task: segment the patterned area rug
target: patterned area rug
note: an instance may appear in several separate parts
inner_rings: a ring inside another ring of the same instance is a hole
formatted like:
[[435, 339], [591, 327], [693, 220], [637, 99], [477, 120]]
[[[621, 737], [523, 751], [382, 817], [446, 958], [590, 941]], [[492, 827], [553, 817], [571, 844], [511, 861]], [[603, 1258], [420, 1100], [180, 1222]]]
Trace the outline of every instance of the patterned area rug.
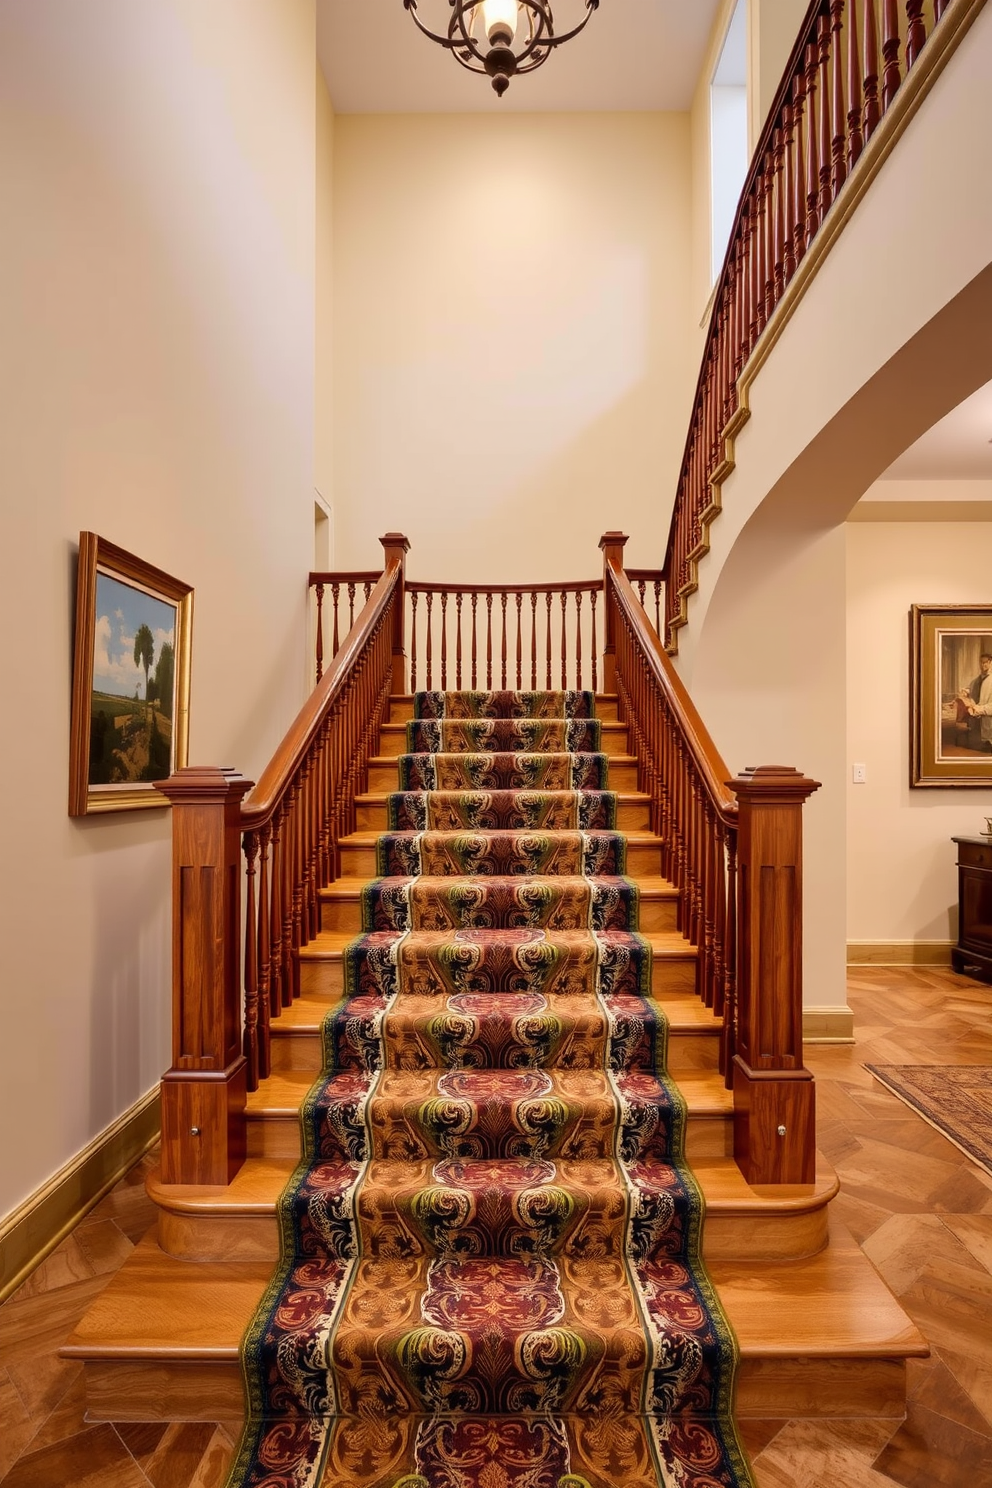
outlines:
[[977, 1164], [992, 1175], [992, 1068], [984, 1066], [951, 1066], [929, 1065], [918, 1066], [866, 1064], [866, 1068], [884, 1085], [957, 1146]]
[[[250, 1415], [229, 1484], [234, 1488], [743, 1488], [753, 1484], [731, 1415], [737, 1348], [701, 1260], [702, 1196], [684, 1160], [685, 1105], [666, 1069], [667, 1024], [652, 996], [651, 946], [638, 932], [638, 888], [624, 876], [626, 842], [612, 830], [616, 799], [603, 789], [600, 757], [560, 759], [563, 739], [594, 711], [591, 694], [431, 694], [418, 695], [401, 772], [417, 788], [390, 797], [390, 829], [379, 842], [379, 878], [363, 890], [363, 932], [345, 952], [345, 996], [323, 1023], [324, 1067], [301, 1112], [305, 1156], [281, 1200], [282, 1260], [243, 1344]], [[493, 728], [500, 747], [490, 756], [424, 756], [418, 747], [427, 721], [445, 746], [449, 726]], [[554, 763], [521, 768], [542, 790], [515, 788], [508, 753], [533, 753], [533, 721], [552, 735]]]

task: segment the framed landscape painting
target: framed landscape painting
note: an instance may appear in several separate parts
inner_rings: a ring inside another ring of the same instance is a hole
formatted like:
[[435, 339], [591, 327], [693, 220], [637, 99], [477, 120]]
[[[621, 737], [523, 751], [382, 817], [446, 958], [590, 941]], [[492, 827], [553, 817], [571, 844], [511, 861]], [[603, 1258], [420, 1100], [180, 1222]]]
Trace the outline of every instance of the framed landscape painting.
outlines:
[[82, 532], [79, 545], [70, 753], [70, 816], [168, 805], [153, 785], [187, 762], [192, 588], [91, 532]]
[[910, 616], [911, 786], [992, 788], [992, 605], [913, 605]]

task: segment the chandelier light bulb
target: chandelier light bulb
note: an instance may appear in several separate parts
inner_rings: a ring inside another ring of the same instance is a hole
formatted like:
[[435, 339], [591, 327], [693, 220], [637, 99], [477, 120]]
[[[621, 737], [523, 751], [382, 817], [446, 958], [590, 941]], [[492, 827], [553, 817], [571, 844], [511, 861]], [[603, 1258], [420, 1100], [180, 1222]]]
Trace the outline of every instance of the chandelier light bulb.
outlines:
[[483, 27], [490, 46], [501, 44], [511, 46], [515, 37], [519, 18], [519, 9], [517, 0], [482, 0]]

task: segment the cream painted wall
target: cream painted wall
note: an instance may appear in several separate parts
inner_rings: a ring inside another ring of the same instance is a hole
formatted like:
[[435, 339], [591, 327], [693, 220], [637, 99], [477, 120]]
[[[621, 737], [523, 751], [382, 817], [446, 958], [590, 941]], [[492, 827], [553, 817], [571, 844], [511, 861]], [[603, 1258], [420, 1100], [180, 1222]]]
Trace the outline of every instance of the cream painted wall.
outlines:
[[[908, 615], [912, 603], [988, 603], [988, 523], [943, 522], [854, 522], [847, 524], [847, 760], [866, 763], [867, 783], [854, 786], [847, 769], [848, 873], [847, 933], [849, 941], [903, 942], [957, 939], [957, 876], [952, 835], [980, 833], [992, 808], [992, 790], [914, 789], [909, 786], [908, 695]], [[953, 501], [954, 482], [946, 484], [946, 496]]]
[[338, 560], [343, 567], [366, 567], [380, 557], [377, 538], [391, 528], [411, 538], [410, 571], [419, 577], [514, 581], [593, 576], [599, 569], [598, 538], [607, 526], [628, 530], [632, 563], [660, 562], [694, 380], [688, 288], [689, 139], [686, 115], [338, 116], [335, 129], [335, 348], [334, 467]]
[[315, 172], [316, 249], [315, 270], [315, 389], [314, 479], [317, 492], [329, 514], [328, 568], [334, 566], [333, 467], [333, 158], [335, 116], [324, 77], [318, 66], [316, 76], [316, 149]]
[[807, 0], [749, 0], [749, 154], [756, 147], [808, 8]]
[[0, 440], [4, 477], [0, 524], [0, 641], [6, 702], [0, 749], [5, 790], [0, 921], [4, 1037], [0, 1044], [0, 1123], [6, 1135], [0, 1179], [0, 1214], [7, 1213], [154, 1084], [170, 1060], [169, 819], [166, 810], [71, 821], [66, 814], [75, 545], [81, 528], [92, 529], [195, 585], [190, 759], [256, 772], [269, 757], [304, 695], [303, 586], [313, 541], [314, 213], [314, 17], [312, 0], [5, 0], [0, 12], [0, 320]]

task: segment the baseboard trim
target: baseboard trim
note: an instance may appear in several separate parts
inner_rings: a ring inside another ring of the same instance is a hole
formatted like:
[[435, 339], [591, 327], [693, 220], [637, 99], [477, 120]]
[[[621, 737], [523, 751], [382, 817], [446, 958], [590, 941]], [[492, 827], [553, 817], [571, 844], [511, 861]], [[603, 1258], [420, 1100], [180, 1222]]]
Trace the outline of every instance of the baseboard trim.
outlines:
[[864, 966], [885, 965], [951, 966], [951, 951], [955, 943], [948, 940], [913, 940], [893, 942], [849, 942], [847, 946], [847, 964]]
[[845, 1005], [833, 1007], [822, 1007], [803, 1010], [803, 1043], [820, 1044], [850, 1044], [854, 1042], [854, 1033], [853, 1010]]
[[0, 1224], [0, 1302], [4, 1301], [118, 1181], [157, 1139], [160, 1131], [160, 1097], [157, 1085], [105, 1129]]

